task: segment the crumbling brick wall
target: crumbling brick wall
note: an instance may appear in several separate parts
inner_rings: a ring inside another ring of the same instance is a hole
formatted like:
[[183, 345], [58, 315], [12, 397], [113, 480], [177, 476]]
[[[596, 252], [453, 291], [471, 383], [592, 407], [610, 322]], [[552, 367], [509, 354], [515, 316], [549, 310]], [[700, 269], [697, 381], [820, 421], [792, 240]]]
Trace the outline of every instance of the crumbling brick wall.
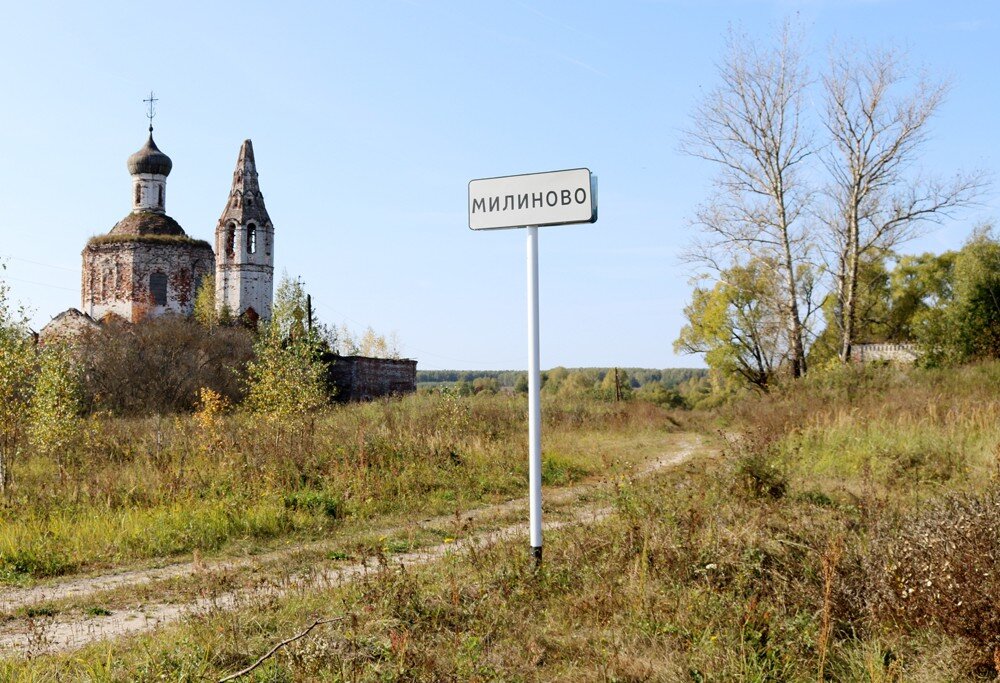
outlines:
[[412, 393], [416, 391], [416, 369], [417, 361], [406, 359], [387, 359], [358, 356], [330, 356], [324, 359], [330, 362], [329, 377], [330, 383], [336, 390], [334, 400], [341, 402], [369, 400], [386, 396]]
[[852, 361], [858, 363], [865, 363], [883, 361], [905, 364], [911, 364], [915, 362], [919, 353], [919, 345], [908, 343], [877, 343], [875, 344], [855, 344], [852, 348]]
[[[214, 270], [214, 255], [208, 243], [183, 237], [114, 238], [110, 236], [91, 239], [83, 251], [82, 296], [83, 311], [96, 320], [112, 313], [132, 322], [168, 313], [187, 315], [192, 314], [197, 285], [203, 277], [211, 275]], [[151, 290], [152, 277], [164, 277], [163, 301], [159, 303]]]

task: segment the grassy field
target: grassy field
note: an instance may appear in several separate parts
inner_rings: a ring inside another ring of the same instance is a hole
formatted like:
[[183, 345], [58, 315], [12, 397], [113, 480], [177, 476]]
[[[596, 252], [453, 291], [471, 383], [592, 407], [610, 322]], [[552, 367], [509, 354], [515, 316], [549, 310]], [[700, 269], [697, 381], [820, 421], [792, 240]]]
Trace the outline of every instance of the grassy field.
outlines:
[[[23, 584], [46, 578], [166, 559], [190, 553], [246, 553], [280, 542], [321, 538], [338, 529], [417, 515], [440, 515], [521, 496], [526, 492], [524, 399], [497, 397], [412, 396], [404, 400], [337, 407], [297, 424], [278, 425], [256, 422], [247, 415], [185, 416], [136, 420], [94, 418], [86, 424], [76, 449], [56, 460], [28, 455], [14, 463], [12, 489], [0, 508], [0, 583]], [[565, 403], [550, 406], [546, 413], [547, 447], [543, 476], [546, 486], [564, 485], [650, 455], [636, 444], [644, 432], [668, 429], [656, 408], [592, 403]]]
[[[602, 470], [616, 472], [608, 495], [613, 514], [593, 523], [567, 526], [546, 535], [546, 564], [535, 570], [520, 540], [487, 544], [426, 565], [397, 569], [373, 548], [370, 561], [387, 567], [348, 585], [251, 601], [231, 611], [209, 610], [156, 634], [90, 646], [76, 653], [0, 663], [3, 680], [216, 680], [243, 667], [319, 618], [337, 618], [277, 652], [245, 680], [270, 681], [438, 680], [689, 681], [957, 681], [994, 679], [1000, 651], [1000, 566], [998, 467], [1000, 447], [1000, 364], [949, 370], [848, 369], [807, 379], [766, 396], [752, 397], [711, 415], [685, 417], [716, 439], [720, 450], [645, 478], [610, 464], [624, 459], [614, 442], [641, 447], [642, 435], [676, 429], [672, 416], [637, 403], [620, 406], [592, 403], [546, 405], [546, 451], [552, 458], [548, 476], [568, 482]], [[523, 486], [520, 403], [500, 400], [417, 398], [401, 403], [354, 407], [335, 417], [344, 438], [362, 414], [388, 425], [380, 438], [397, 443], [426, 440], [438, 473], [467, 468], [479, 474], [445, 474], [451, 490], [486, 480], [467, 502], [519, 494]], [[405, 488], [395, 481], [406, 469], [382, 450], [381, 459], [364, 465], [385, 475], [365, 485], [346, 475], [294, 491], [353, 489], [339, 498], [351, 516], [451, 502], [433, 485], [412, 493], [415, 483], [434, 480], [429, 473], [409, 473]], [[455, 424], [447, 440], [416, 428], [424, 414], [434, 414]], [[280, 492], [296, 479], [282, 465], [270, 490]], [[226, 439], [238, 440], [240, 425], [227, 423]], [[349, 444], [356, 468], [361, 458], [357, 437]], [[279, 504], [291, 520], [304, 512]], [[386, 502], [379, 485], [403, 500]], [[308, 533], [309, 523], [302, 523], [290, 533]], [[458, 464], [449, 455], [460, 442]]]

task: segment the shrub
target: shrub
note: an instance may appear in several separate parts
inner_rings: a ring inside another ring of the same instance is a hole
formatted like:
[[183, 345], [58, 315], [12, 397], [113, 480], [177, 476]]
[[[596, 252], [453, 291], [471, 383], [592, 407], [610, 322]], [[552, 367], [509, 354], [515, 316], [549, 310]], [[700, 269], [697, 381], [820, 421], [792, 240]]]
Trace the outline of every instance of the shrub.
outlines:
[[337, 519], [343, 516], [343, 503], [339, 497], [325, 491], [298, 491], [284, 496], [284, 504], [287, 509], [294, 510], [304, 510], [312, 512], [320, 512], [331, 519]]
[[300, 417], [327, 404], [329, 399], [326, 383], [328, 373], [326, 364], [322, 359], [318, 340], [312, 334], [303, 334], [297, 337], [283, 338], [277, 325], [272, 323], [271, 327], [262, 332], [254, 346], [255, 359], [248, 364], [246, 384], [247, 396], [244, 405], [250, 412], [264, 415], [273, 421], [277, 421]]
[[739, 434], [732, 440], [729, 449], [735, 457], [733, 461], [733, 478], [738, 487], [745, 493], [754, 498], [763, 498], [780, 499], [785, 495], [788, 485], [787, 476], [783, 468], [778, 462], [774, 449], [776, 435], [757, 430]]
[[766, 452], [753, 452], [741, 456], [736, 463], [736, 474], [745, 491], [756, 498], [766, 498], [779, 499], [783, 497], [787, 489], [787, 479], [782, 470]]
[[[23, 310], [12, 310], [8, 302], [6, 284], [0, 279], [0, 495], [5, 495], [10, 478], [10, 468], [12, 461], [21, 449], [26, 423], [27, 407], [32, 391], [32, 373], [34, 361], [34, 351]], [[0, 271], [4, 265], [0, 263]]]
[[54, 458], [64, 468], [66, 455], [81, 433], [79, 415], [80, 409], [78, 376], [69, 350], [59, 344], [45, 345], [38, 355], [37, 370], [34, 382], [34, 391], [28, 407], [28, 431], [29, 441], [36, 454]]
[[964, 638], [974, 649], [978, 666], [992, 666], [996, 656], [1000, 654], [1000, 563], [1000, 539], [996, 531], [1000, 526], [1000, 490], [994, 489], [981, 494], [949, 497], [930, 506], [926, 511], [898, 525], [884, 524], [875, 532], [868, 569], [873, 608], [877, 618], [899, 622], [914, 628], [937, 627], [948, 635]]
[[251, 334], [247, 329], [221, 326], [206, 328], [189, 319], [166, 316], [132, 325], [110, 322], [82, 337], [77, 352], [82, 365], [84, 402], [89, 409], [121, 415], [166, 414], [194, 409], [201, 387], [210, 388], [231, 402], [236, 402], [243, 396], [239, 376], [251, 355]]

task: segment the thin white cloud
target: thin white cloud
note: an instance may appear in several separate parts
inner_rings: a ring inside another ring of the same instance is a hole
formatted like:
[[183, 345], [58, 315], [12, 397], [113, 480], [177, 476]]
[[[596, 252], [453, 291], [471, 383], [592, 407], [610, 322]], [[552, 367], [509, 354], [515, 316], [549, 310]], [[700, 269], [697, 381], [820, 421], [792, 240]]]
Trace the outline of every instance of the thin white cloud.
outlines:
[[950, 31], [963, 32], [977, 32], [988, 27], [987, 21], [979, 20], [964, 20], [948, 23], [945, 28]]

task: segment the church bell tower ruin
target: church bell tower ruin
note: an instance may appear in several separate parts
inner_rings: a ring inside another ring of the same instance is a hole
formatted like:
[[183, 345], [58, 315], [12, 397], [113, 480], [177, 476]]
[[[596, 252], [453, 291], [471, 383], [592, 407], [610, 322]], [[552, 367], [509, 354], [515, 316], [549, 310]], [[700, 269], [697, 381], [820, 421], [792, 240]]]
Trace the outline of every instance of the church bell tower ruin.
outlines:
[[249, 139], [242, 143], [234, 172], [231, 191], [225, 208], [217, 224], [215, 236], [216, 270], [216, 303], [220, 310], [226, 309], [234, 316], [242, 316], [252, 321], [270, 319], [273, 293], [273, 225], [266, 209], [259, 185], [252, 143]]

